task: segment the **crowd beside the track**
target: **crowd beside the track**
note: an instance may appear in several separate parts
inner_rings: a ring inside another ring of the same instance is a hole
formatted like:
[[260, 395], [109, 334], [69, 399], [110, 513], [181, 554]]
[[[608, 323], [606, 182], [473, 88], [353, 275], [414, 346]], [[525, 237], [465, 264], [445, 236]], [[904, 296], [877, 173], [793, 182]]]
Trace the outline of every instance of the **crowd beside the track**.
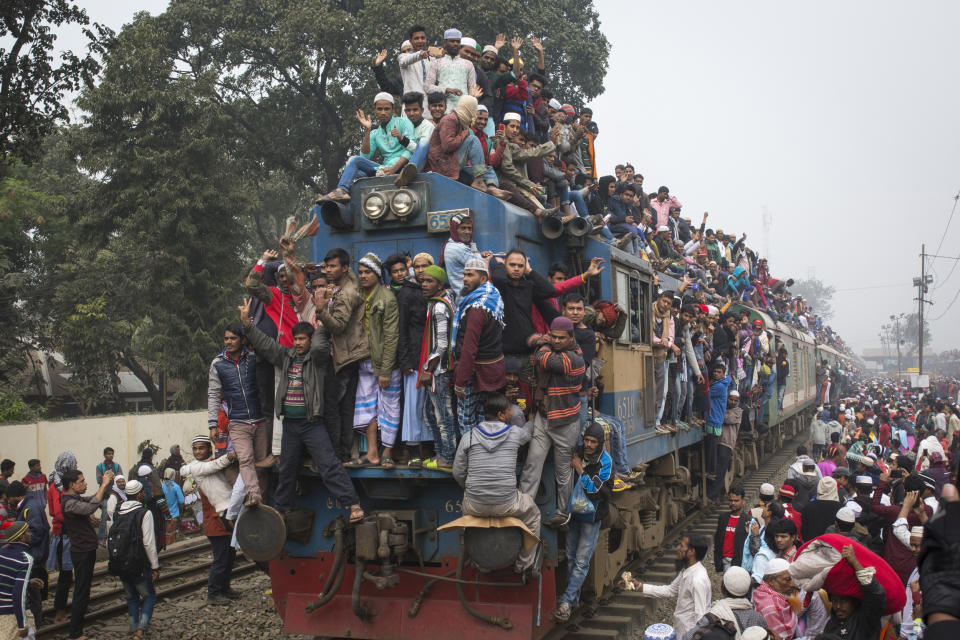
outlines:
[[[680, 281], [675, 290], [659, 290], [643, 327], [612, 301], [586, 299], [589, 282], [607, 266], [598, 257], [581, 274], [558, 262], [539, 274], [520, 249], [475, 246], [474, 231], [484, 223], [482, 212], [454, 215], [440, 255], [365, 254], [353, 265], [348, 248], [332, 249], [320, 263], [297, 261], [293, 229], [263, 254], [244, 282], [248, 294], [209, 368], [207, 432], [193, 438], [190, 463], [175, 448], [168, 463], [155, 470], [150, 447], [124, 478], [108, 453], [97, 471], [98, 492], [85, 498], [86, 483], [69, 451], [60, 456], [48, 481], [39, 468], [5, 488], [8, 515], [3, 552], [23, 564], [9, 570], [11, 592], [0, 591], [0, 613], [13, 615], [18, 629], [26, 628], [26, 608], [41, 616], [47, 569], [61, 571], [54, 608], [64, 617], [71, 564], [75, 583], [70, 636], [81, 637], [98, 537], [133, 536], [145, 553], [123, 578], [134, 637], [142, 637], [152, 614], [158, 550], [177, 530], [177, 514], [187, 500], [196, 500], [214, 558], [206, 595], [216, 605], [235, 597], [229, 582], [236, 546], [233, 524], [242, 510], [269, 503], [284, 515], [294, 510], [296, 477], [304, 455], [354, 524], [366, 517], [347, 469], [368, 467], [449, 472], [465, 489], [464, 514], [517, 517], [537, 536], [543, 523], [566, 531], [568, 582], [555, 616], [566, 621], [579, 599], [611, 495], [643, 481], [627, 464], [624, 423], [594, 406], [605, 385], [600, 373], [605, 353], [617, 339], [653, 344], [655, 427], [659, 434], [703, 428], [709, 496], [719, 498], [739, 433], [764, 430], [774, 393], [782, 406], [791, 356], [764, 321], [728, 310], [733, 302], [757, 309], [843, 350], [844, 344], [768, 266], [741, 238], [681, 217], [681, 203], [664, 187], [649, 196], [629, 163], [598, 179], [594, 141], [600, 133], [589, 109], [576, 110], [552, 96], [541, 44], [532, 38], [538, 70], [527, 74], [519, 54], [525, 39], [500, 37], [482, 48], [453, 28], [444, 33], [442, 47], [428, 47], [426, 29], [414, 25], [399, 57], [399, 74], [384, 69], [385, 51], [373, 68], [380, 86], [370, 118], [360, 110], [361, 154], [349, 159], [336, 189], [321, 198], [346, 203], [356, 177], [392, 174], [404, 186], [420, 171], [437, 172], [519, 206], [538, 218], [588, 216], [597, 234]], [[846, 425], [835, 445], [859, 465], [879, 469], [888, 456], [891, 438], [872, 451], [862, 440], [899, 399], [895, 394], [873, 394], [889, 408], [870, 419], [829, 413]], [[823, 363], [817, 371], [818, 394], [832, 408], [853, 383], [850, 373]], [[533, 499], [552, 449], [557, 500], [546, 523]], [[761, 532], [735, 545], [740, 558], [749, 554], [767, 585], [761, 558], [776, 554]], [[679, 557], [693, 568], [705, 555], [701, 541], [685, 537]], [[757, 517], [767, 527], [787, 510], [779, 500]], [[536, 571], [533, 553], [518, 557], [516, 571]], [[693, 605], [681, 627], [688, 630], [704, 612]], [[105, 524], [98, 533], [88, 520], [98, 509]], [[865, 494], [856, 494], [864, 514], [873, 505]], [[822, 454], [834, 459], [838, 451], [822, 442]], [[27, 608], [5, 593], [26, 594]], [[528, 444], [517, 483], [518, 453]], [[394, 95], [401, 96], [404, 115], [397, 114]], [[849, 406], [863, 409], [866, 395]]]
[[[627, 575], [624, 586], [655, 596], [678, 598], [672, 627], [664, 637], [787, 640], [805, 638], [857, 640], [882, 639], [953, 638], [960, 632], [960, 505], [956, 482], [960, 457], [960, 418], [956, 380], [941, 379], [935, 387], [949, 395], [937, 395], [935, 390], [916, 394], [877, 379], [858, 386], [856, 394], [818, 408], [809, 429], [810, 447], [801, 445], [781, 487], [761, 484], [757, 504], [746, 504], [743, 486], [732, 486], [727, 497], [729, 509], [720, 514], [712, 542], [695, 534], [683, 537], [676, 551], [681, 572], [670, 586], [641, 584]], [[722, 575], [722, 597], [711, 602], [711, 583], [702, 562], [712, 546], [714, 570]]]

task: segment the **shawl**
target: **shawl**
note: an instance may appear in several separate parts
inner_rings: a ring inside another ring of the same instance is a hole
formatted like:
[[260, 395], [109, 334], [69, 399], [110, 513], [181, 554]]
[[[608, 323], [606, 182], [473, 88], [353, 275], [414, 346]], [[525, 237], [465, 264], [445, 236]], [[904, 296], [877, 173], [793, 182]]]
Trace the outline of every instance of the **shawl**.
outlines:
[[481, 308], [490, 314], [504, 327], [504, 306], [499, 291], [488, 280], [466, 295], [460, 302], [454, 317], [450, 340], [450, 345], [455, 345], [459, 326], [464, 313], [471, 308]]
[[50, 474], [49, 479], [50, 483], [54, 484], [58, 491], [63, 491], [62, 478], [62, 474], [68, 470], [77, 468], [77, 461], [75, 455], [70, 451], [63, 451], [57, 458], [54, 464], [54, 471]]

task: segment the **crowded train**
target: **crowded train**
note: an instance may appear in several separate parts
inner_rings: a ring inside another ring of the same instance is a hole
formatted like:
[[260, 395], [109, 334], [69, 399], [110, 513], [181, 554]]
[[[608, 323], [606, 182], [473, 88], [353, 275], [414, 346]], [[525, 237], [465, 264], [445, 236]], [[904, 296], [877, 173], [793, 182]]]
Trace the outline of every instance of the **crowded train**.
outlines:
[[[667, 185], [650, 192], [630, 162], [600, 176], [595, 142], [601, 131], [590, 110], [562, 103], [563, 87], [550, 84], [540, 40], [500, 35], [484, 47], [454, 28], [435, 35], [414, 24], [391, 72], [380, 55], [373, 70], [381, 90], [357, 116], [359, 150], [304, 222], [291, 218], [275, 247], [266, 248], [243, 282], [248, 292], [209, 367], [207, 429], [192, 440], [189, 462], [177, 447], [155, 467], [152, 450], [123, 476], [108, 447], [91, 496], [70, 452], [59, 457], [49, 478], [35, 459], [23, 481], [13, 481], [14, 461], [3, 460], [4, 517], [0, 613], [20, 630], [40, 622], [48, 572], [57, 571], [56, 620], [70, 619], [70, 637], [81, 637], [97, 546], [102, 542], [127, 590], [132, 636], [144, 637], [153, 610], [161, 550], [191, 498], [214, 557], [207, 593], [211, 605], [231, 604], [230, 575], [238, 548], [267, 572], [287, 633], [391, 639], [446, 630], [477, 637], [538, 638], [570, 620], [583, 600], [617, 588], [677, 599], [672, 620], [647, 632], [661, 638], [915, 638], [957, 623], [956, 541], [956, 452], [960, 444], [956, 381], [926, 392], [861, 377], [859, 362], [842, 340], [741, 235], [724, 231], [705, 214], [689, 218]], [[620, 571], [629, 559], [659, 546], [686, 516], [724, 501], [714, 540], [683, 534], [676, 548], [679, 575], [670, 585], [647, 585]], [[758, 505], [750, 505], [737, 478], [808, 429], [782, 487], [761, 486]], [[526, 70], [520, 52], [527, 45], [536, 53], [536, 68]], [[712, 594], [710, 574], [721, 574], [721, 594]], [[94, 513], [103, 514], [99, 531], [89, 523]]]

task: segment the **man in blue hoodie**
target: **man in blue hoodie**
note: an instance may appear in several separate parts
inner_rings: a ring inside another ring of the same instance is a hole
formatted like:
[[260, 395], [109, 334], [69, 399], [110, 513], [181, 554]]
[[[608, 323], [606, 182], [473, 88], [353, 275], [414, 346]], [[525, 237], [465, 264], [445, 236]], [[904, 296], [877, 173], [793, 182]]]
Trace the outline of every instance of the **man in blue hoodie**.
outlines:
[[[521, 427], [511, 426], [510, 421], [512, 410], [511, 402], [501, 393], [489, 393], [485, 401], [485, 420], [464, 435], [456, 451], [453, 468], [453, 477], [466, 490], [462, 504], [464, 514], [483, 517], [514, 517], [520, 519], [535, 536], [539, 537], [541, 516], [539, 508], [532, 497], [518, 490], [516, 473], [518, 449], [531, 440], [533, 429], [532, 421]], [[521, 551], [515, 564], [515, 570], [520, 573], [533, 566], [536, 546]]]
[[583, 434], [582, 443], [570, 464], [579, 475], [578, 482], [596, 508], [591, 522], [576, 518], [571, 519], [566, 537], [566, 551], [568, 567], [568, 582], [554, 617], [561, 622], [569, 620], [573, 607], [578, 603], [581, 589], [589, 570], [590, 564], [598, 539], [603, 518], [607, 515], [613, 484], [612, 475], [612, 459], [604, 448], [605, 434], [603, 426], [592, 420]]
[[717, 481], [716, 471], [717, 463], [717, 448], [726, 412], [729, 388], [733, 381], [731, 377], [726, 374], [725, 365], [721, 362], [716, 362], [711, 366], [710, 409], [706, 417], [706, 424], [704, 428], [704, 441], [706, 476], [711, 481]]

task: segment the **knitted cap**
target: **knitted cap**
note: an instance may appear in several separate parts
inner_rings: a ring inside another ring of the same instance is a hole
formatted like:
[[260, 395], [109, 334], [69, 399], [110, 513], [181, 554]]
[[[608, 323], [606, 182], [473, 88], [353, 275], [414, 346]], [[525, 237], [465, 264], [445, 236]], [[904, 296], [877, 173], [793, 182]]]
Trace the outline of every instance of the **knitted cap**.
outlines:
[[435, 279], [442, 284], [446, 283], [447, 279], [446, 273], [444, 269], [438, 266], [434, 265], [430, 265], [424, 269], [424, 275], [429, 275]]
[[376, 254], [371, 252], [364, 255], [359, 261], [360, 264], [375, 272], [378, 277], [382, 276], [382, 262]]
[[5, 544], [15, 542], [19, 540], [24, 536], [25, 532], [29, 531], [29, 525], [24, 521], [5, 522], [0, 529], [0, 542]]
[[124, 490], [125, 494], [130, 497], [135, 496], [140, 493], [143, 489], [142, 483], [137, 480], [131, 480], [125, 484]]
[[488, 268], [486, 262], [479, 258], [471, 258], [466, 261], [464, 267], [464, 271], [470, 270], [479, 271], [484, 273], [489, 274]]

